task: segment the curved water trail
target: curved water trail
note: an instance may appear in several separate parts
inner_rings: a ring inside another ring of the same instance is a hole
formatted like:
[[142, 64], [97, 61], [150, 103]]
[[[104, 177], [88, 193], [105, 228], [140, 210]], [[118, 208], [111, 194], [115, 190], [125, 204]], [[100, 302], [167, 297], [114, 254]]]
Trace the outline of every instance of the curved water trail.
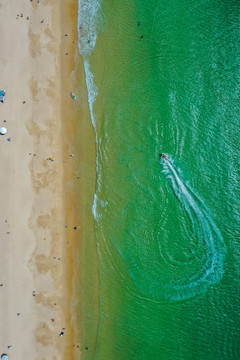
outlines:
[[205, 258], [204, 262], [197, 272], [188, 278], [184, 279], [180, 279], [170, 284], [162, 284], [164, 294], [166, 298], [178, 300], [189, 298], [206, 291], [209, 286], [217, 282], [222, 278], [223, 272], [223, 263], [226, 251], [222, 236], [219, 230], [213, 220], [210, 213], [199, 196], [193, 191], [189, 185], [182, 180], [178, 170], [174, 165], [174, 161], [170, 158], [166, 159], [162, 159], [161, 163], [163, 167], [163, 171], [170, 180], [176, 196], [182, 205], [183, 208], [186, 212], [191, 222], [193, 231], [198, 239], [199, 245], [204, 246], [205, 254]]

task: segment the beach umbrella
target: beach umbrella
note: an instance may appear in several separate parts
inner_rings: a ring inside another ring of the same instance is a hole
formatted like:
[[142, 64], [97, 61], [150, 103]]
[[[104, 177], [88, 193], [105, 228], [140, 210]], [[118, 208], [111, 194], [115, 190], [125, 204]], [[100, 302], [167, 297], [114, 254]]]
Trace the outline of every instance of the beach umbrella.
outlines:
[[2, 136], [3, 135], [7, 133], [7, 129], [5, 127], [1, 127], [3, 128], [0, 128], [0, 132]]
[[2, 360], [8, 360], [8, 356], [6, 354], [2, 354], [1, 357]]

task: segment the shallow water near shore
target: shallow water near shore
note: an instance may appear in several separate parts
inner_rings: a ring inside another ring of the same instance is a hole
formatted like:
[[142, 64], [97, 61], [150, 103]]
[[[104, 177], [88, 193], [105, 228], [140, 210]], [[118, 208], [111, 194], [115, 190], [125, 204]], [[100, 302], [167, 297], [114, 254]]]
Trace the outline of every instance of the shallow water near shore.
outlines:
[[[84, 296], [83, 333], [82, 348], [84, 359], [152, 359], [176, 360], [181, 359], [237, 359], [240, 355], [238, 303], [240, 299], [238, 232], [240, 194], [238, 185], [239, 161], [238, 141], [239, 137], [239, 32], [238, 27], [240, 8], [239, 2], [175, 1], [150, 1], [140, 0], [124, 2], [106, 0], [89, 2], [79, 0], [79, 50], [84, 62], [89, 108], [96, 141], [96, 187], [92, 209], [97, 247], [98, 265], [90, 263], [92, 248], [85, 239], [85, 256], [89, 259], [86, 270], [80, 266]], [[87, 276], [91, 268], [96, 270], [95, 278], [99, 285], [97, 299], [93, 281], [89, 284]], [[160, 158], [159, 153], [167, 153], [167, 159]], [[95, 320], [94, 327], [91, 316], [94, 308]]]

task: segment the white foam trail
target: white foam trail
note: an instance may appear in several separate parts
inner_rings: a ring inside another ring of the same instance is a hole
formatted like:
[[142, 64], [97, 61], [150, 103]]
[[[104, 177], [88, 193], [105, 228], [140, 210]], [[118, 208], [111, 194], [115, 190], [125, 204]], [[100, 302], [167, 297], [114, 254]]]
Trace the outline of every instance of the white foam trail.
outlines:
[[98, 201], [97, 194], [94, 194], [94, 199], [92, 207], [92, 212], [95, 220], [98, 220], [99, 216], [97, 213], [97, 205]]
[[88, 99], [90, 114], [93, 127], [95, 132], [96, 132], [96, 121], [95, 116], [93, 110], [93, 106], [95, 101], [98, 94], [97, 88], [95, 84], [94, 85], [94, 80], [93, 75], [90, 70], [90, 66], [88, 62], [89, 61], [84, 61], [84, 65], [86, 80], [87, 89], [88, 93]]
[[79, 0], [78, 7], [78, 41], [79, 51], [83, 59], [86, 81], [88, 96], [88, 100], [91, 118], [94, 129], [96, 132], [96, 123], [95, 116], [93, 110], [93, 105], [95, 101], [98, 94], [98, 90], [94, 82], [94, 78], [93, 74], [90, 70], [90, 65], [89, 61], [95, 47], [97, 35], [101, 28], [101, 18], [100, 14], [101, 8], [101, 1], [97, 0]]
[[101, 18], [100, 14], [101, 8], [101, 0], [78, 0], [78, 20], [79, 42], [79, 51], [84, 60], [85, 59], [89, 58], [93, 51], [96, 43], [97, 35], [100, 30], [101, 26]]
[[[98, 140], [96, 130], [96, 119], [93, 108], [96, 98], [98, 94], [98, 89], [94, 82], [94, 78], [93, 74], [90, 69], [90, 58], [94, 50], [96, 44], [97, 36], [101, 28], [102, 24], [101, 9], [101, 0], [78, 0], [78, 42], [79, 52], [83, 59], [86, 82], [88, 97], [88, 101], [91, 119], [94, 130], [95, 131], [97, 148], [98, 146]], [[99, 217], [97, 213], [97, 194], [95, 194], [92, 209], [92, 211], [96, 221]], [[98, 153], [96, 156], [96, 161], [97, 175], [98, 173]]]
[[187, 184], [184, 184], [180, 177], [177, 169], [175, 168], [174, 163], [171, 159], [162, 159], [163, 171], [170, 180], [174, 191], [178, 199], [187, 213], [193, 225], [193, 229], [198, 237], [202, 237], [201, 242], [205, 244], [206, 258], [204, 265], [199, 271], [187, 280], [182, 281], [179, 279], [176, 284], [166, 284], [163, 286], [166, 297], [173, 299], [182, 299], [195, 296], [199, 293], [205, 292], [211, 284], [218, 282], [222, 278], [223, 272], [223, 263], [226, 251], [223, 239], [220, 232], [203, 202]]

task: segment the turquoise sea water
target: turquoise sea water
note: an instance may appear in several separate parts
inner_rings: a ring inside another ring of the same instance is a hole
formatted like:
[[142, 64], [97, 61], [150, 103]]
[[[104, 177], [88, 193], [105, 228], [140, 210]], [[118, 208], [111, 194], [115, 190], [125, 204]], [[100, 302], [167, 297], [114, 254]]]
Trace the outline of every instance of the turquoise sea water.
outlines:
[[[98, 265], [88, 262], [88, 267], [96, 270], [94, 276], [99, 287], [98, 296], [87, 279], [85, 269], [80, 266], [83, 288], [88, 289], [84, 304], [82, 350], [84, 359], [105, 360], [130, 360], [161, 359], [165, 360], [240, 359], [240, 286], [239, 279], [240, 267], [239, 224], [240, 214], [239, 169], [239, 108], [240, 1], [137, 0], [133, 1], [97, 0], [79, 0], [79, 50], [84, 62], [89, 106], [96, 139], [96, 163], [97, 179], [92, 211], [94, 218]], [[86, 256], [90, 259], [93, 248], [88, 246], [87, 235], [84, 240]], [[160, 153], [167, 153], [167, 159], [158, 158]], [[94, 317], [94, 327], [92, 317], [97, 304], [98, 310]]]

